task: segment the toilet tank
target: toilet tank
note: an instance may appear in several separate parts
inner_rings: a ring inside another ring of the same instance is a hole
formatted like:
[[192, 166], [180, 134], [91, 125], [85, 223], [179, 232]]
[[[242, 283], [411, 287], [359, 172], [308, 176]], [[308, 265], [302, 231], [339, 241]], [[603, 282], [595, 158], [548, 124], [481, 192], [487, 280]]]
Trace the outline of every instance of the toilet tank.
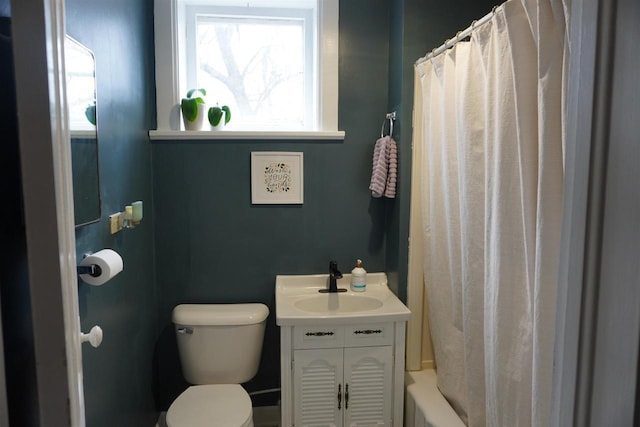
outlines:
[[175, 328], [180, 359], [184, 377], [190, 384], [239, 384], [249, 381], [257, 372], [260, 360], [266, 320], [269, 313], [267, 306], [263, 304], [181, 304], [174, 308], [172, 318]]

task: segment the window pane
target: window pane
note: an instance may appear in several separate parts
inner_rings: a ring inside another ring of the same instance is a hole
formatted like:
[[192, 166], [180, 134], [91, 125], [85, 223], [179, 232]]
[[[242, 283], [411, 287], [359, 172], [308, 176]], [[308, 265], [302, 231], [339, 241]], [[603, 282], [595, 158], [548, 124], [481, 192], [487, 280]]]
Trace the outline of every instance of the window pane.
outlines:
[[199, 15], [197, 19], [197, 46], [196, 51], [197, 85], [207, 89], [208, 104], [230, 105], [233, 119], [229, 126], [244, 127], [303, 129], [312, 125], [305, 122], [305, 103], [311, 89], [305, 87], [305, 66], [304, 19], [287, 19], [222, 17]]

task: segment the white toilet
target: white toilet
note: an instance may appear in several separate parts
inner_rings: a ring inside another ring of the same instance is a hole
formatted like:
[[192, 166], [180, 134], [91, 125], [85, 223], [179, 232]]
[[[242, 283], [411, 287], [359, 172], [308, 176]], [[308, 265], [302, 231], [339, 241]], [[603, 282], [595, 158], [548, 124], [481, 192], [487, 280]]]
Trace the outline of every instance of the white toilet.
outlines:
[[252, 407], [249, 395], [239, 384], [249, 381], [257, 373], [262, 348], [266, 319], [269, 313], [267, 306], [260, 304], [183, 304], [175, 307], [172, 316], [175, 327], [179, 352], [183, 373], [186, 380], [193, 385], [183, 392], [172, 404], [167, 412], [166, 423], [168, 427], [253, 427]]

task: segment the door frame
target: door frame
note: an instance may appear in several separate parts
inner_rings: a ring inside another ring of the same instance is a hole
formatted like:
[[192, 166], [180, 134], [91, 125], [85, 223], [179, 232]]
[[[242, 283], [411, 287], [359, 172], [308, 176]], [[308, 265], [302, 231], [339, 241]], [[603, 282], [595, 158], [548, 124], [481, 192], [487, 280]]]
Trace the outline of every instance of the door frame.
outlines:
[[640, 39], [640, 32], [634, 19], [640, 16], [640, 7], [635, 0], [584, 0], [572, 2], [571, 59], [567, 123], [566, 171], [564, 217], [558, 297], [552, 426], [637, 425], [638, 350], [640, 346], [640, 292], [637, 262], [640, 251], [640, 171], [634, 163], [640, 155], [637, 141], [640, 125], [637, 115], [637, 100], [640, 90], [636, 77], [640, 70], [640, 61], [632, 44]]
[[75, 427], [85, 427], [75, 246], [75, 235], [70, 145], [67, 119], [64, 68], [64, 0], [11, 0], [12, 24], [21, 166], [28, 265], [34, 339], [35, 365], [40, 425], [69, 425]]

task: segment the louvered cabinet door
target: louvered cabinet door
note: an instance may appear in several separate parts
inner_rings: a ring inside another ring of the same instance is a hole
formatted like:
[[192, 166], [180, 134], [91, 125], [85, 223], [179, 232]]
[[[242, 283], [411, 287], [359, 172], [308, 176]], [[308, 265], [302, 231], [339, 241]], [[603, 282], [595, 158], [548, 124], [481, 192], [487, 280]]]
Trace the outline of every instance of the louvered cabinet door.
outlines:
[[393, 347], [389, 346], [382, 347], [344, 348], [344, 425], [350, 427], [356, 427], [391, 426], [391, 413], [393, 401], [392, 396]]
[[294, 426], [299, 427], [343, 427], [342, 418], [344, 401], [343, 394], [343, 348], [336, 349], [321, 349], [299, 350], [294, 351], [294, 370], [293, 374], [294, 394], [293, 398], [294, 408]]

